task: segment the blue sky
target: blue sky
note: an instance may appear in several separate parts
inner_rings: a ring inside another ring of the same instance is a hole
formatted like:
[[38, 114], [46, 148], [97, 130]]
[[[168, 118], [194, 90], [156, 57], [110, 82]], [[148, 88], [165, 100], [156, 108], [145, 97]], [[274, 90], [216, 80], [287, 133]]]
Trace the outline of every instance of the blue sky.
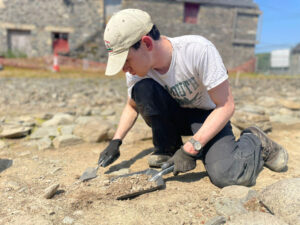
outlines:
[[300, 0], [254, 0], [255, 3], [258, 4], [259, 8], [263, 13], [261, 16], [258, 27], [257, 39], [260, 43], [256, 47], [256, 53], [270, 52], [270, 50], [291, 48], [300, 43]]

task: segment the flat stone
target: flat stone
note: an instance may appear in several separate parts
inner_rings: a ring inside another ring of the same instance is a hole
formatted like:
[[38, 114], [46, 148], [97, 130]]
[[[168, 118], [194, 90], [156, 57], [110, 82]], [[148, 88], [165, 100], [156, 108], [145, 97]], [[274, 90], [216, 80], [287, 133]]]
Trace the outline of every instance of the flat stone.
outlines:
[[236, 111], [231, 119], [232, 124], [233, 124], [237, 127], [242, 130], [246, 128], [254, 125], [266, 132], [271, 130], [273, 128], [272, 127], [269, 116], [252, 113], [243, 111]]
[[239, 109], [239, 111], [243, 111], [245, 112], [257, 114], [261, 115], [265, 115], [266, 114], [265, 111], [265, 107], [254, 105], [246, 104], [248, 105], [246, 105]]
[[300, 178], [292, 178], [281, 180], [268, 186], [260, 192], [260, 199], [276, 216], [280, 217], [288, 223], [291, 224], [299, 225], [300, 223]]
[[26, 127], [14, 125], [4, 125], [2, 128], [2, 132], [0, 134], [0, 138], [19, 138], [24, 137], [28, 135], [32, 129], [31, 127]]
[[240, 214], [247, 213], [247, 211], [244, 207], [242, 203], [239, 199], [234, 199], [223, 197], [216, 199], [214, 205], [216, 210], [219, 215], [226, 217], [237, 214]]
[[229, 225], [288, 225], [288, 224], [284, 222], [284, 221], [277, 217], [267, 213], [257, 212], [248, 212], [250, 213], [242, 214], [237, 214], [231, 217], [230, 216], [230, 220], [227, 220], [226, 225], [228, 224]]
[[61, 127], [59, 127], [59, 131], [61, 135], [69, 135], [73, 134], [73, 133], [75, 126], [74, 124], [70, 125], [65, 125]]
[[281, 105], [289, 109], [296, 110], [300, 110], [300, 102], [296, 102], [288, 99], [280, 99], [279, 102]]
[[257, 102], [257, 104], [262, 106], [265, 107], [277, 107], [278, 105], [278, 100], [276, 98], [267, 96], [262, 96], [258, 98], [256, 102]]
[[213, 218], [206, 222], [205, 225], [221, 225], [226, 223], [226, 218], [223, 216], [217, 216]]
[[53, 144], [55, 148], [59, 148], [69, 146], [75, 145], [81, 143], [82, 143], [82, 139], [74, 135], [64, 135], [66, 136], [61, 136], [57, 137], [53, 140]]
[[59, 136], [58, 128], [55, 126], [50, 127], [50, 126], [48, 127], [41, 127], [37, 129], [31, 134], [30, 138], [33, 139], [38, 139], [46, 137], [55, 137]]
[[52, 146], [52, 142], [50, 138], [49, 137], [45, 137], [43, 138], [39, 140], [38, 140], [36, 144], [37, 144], [38, 150], [43, 150], [50, 149]]
[[270, 116], [270, 121], [274, 123], [276, 122], [277, 123], [281, 123], [287, 125], [292, 125], [298, 123], [300, 123], [300, 119], [296, 117], [288, 115], [273, 115], [275, 116]]
[[73, 122], [75, 119], [72, 115], [63, 113], [58, 113], [60, 114], [57, 114], [51, 119], [47, 121], [42, 124], [43, 127], [56, 126], [61, 125], [65, 125], [73, 123]]
[[112, 126], [111, 124], [103, 120], [102, 121], [98, 120], [94, 120], [96, 121], [90, 121], [84, 124], [76, 125], [75, 129], [74, 130], [74, 134], [78, 136], [83, 138], [86, 142], [99, 142], [107, 140], [113, 138], [108, 136], [110, 130]]
[[242, 204], [243, 203], [255, 197], [258, 197], [258, 193], [250, 188], [244, 186], [236, 185], [232, 185], [222, 188], [222, 189], [220, 193], [223, 196], [229, 198], [233, 198], [241, 200]]
[[3, 149], [7, 147], [8, 146], [4, 141], [0, 140], [0, 149]]
[[59, 186], [59, 184], [54, 184], [50, 186], [44, 190], [44, 194], [43, 196], [47, 199], [51, 199], [55, 194], [56, 193]]

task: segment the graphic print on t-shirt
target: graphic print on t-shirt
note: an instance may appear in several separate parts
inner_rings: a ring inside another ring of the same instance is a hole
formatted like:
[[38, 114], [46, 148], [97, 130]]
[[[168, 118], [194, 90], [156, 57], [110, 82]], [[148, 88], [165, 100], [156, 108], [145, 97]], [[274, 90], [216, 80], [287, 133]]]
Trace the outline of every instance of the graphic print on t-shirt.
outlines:
[[186, 80], [178, 83], [170, 87], [166, 85], [165, 84], [165, 88], [169, 93], [181, 106], [186, 105], [191, 105], [195, 102], [198, 102], [200, 99], [201, 97], [198, 92], [194, 97], [190, 99], [185, 96], [189, 95], [188, 96], [195, 92], [195, 91], [198, 87], [198, 85], [194, 77], [192, 77]]

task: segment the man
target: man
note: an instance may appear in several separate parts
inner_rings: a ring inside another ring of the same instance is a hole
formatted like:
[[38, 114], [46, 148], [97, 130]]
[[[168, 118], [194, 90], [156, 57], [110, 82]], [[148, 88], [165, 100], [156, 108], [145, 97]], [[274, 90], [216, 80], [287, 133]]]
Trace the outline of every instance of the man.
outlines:
[[[128, 100], [120, 119], [119, 125], [113, 138], [109, 145], [100, 155], [98, 163], [102, 166], [107, 166], [120, 156], [119, 148], [122, 143], [122, 140], [133, 125], [139, 113], [152, 129], [155, 151], [148, 159], [149, 166], [161, 166], [165, 168], [174, 164], [174, 175], [195, 169], [197, 159], [202, 159], [210, 179], [216, 186], [223, 187], [229, 185], [253, 185], [264, 164], [274, 171], [281, 171], [287, 166], [288, 155], [285, 149], [271, 140], [259, 129], [255, 127], [250, 127], [242, 132], [240, 139], [236, 141], [229, 121], [234, 112], [234, 102], [229, 85], [227, 72], [218, 51], [211, 42], [200, 36], [185, 36], [173, 38], [161, 36], [158, 30], [147, 13], [137, 9], [125, 9], [112, 16], [105, 30], [104, 39], [109, 55], [106, 71], [106, 75], [114, 75], [123, 69], [126, 74], [128, 89]], [[183, 144], [181, 135], [193, 135], [191, 139]]]

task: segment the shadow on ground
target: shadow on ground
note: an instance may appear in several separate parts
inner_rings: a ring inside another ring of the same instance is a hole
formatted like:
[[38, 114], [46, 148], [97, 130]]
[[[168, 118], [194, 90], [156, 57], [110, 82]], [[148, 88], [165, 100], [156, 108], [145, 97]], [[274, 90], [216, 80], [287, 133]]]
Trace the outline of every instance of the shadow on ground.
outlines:
[[131, 165], [135, 163], [138, 159], [140, 159], [153, 152], [153, 148], [149, 148], [142, 151], [135, 156], [129, 160], [127, 160], [123, 161], [118, 164], [111, 166], [108, 171], [105, 172], [105, 174], [108, 174], [118, 170], [126, 168], [130, 168]]

